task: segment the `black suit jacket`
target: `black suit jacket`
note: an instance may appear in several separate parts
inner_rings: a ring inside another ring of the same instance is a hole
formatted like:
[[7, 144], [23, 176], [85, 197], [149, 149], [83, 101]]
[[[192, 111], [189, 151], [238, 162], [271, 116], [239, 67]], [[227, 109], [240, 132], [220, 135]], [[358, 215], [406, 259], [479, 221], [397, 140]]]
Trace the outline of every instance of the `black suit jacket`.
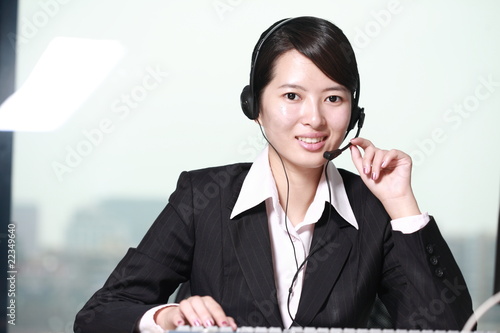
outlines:
[[[136, 249], [130, 249], [101, 289], [95, 293], [76, 317], [75, 332], [132, 332], [143, 314], [153, 306], [165, 303], [181, 282], [190, 281], [192, 295], [211, 295], [240, 326], [283, 326], [277, 302], [267, 217], [264, 202], [230, 220], [230, 215], [251, 164], [244, 163], [183, 173], [179, 179], [177, 189], [171, 196], [169, 202]], [[311, 249], [312, 255], [307, 264], [303, 289], [295, 320], [301, 326], [330, 327], [365, 327], [376, 296], [384, 302], [397, 328], [460, 329], [472, 313], [471, 299], [461, 273], [434, 220], [417, 233], [407, 235], [392, 231], [389, 217], [381, 204], [355, 174], [340, 170], [349, 200], [359, 225], [358, 231], [348, 223], [327, 203], [323, 215], [315, 227]]]

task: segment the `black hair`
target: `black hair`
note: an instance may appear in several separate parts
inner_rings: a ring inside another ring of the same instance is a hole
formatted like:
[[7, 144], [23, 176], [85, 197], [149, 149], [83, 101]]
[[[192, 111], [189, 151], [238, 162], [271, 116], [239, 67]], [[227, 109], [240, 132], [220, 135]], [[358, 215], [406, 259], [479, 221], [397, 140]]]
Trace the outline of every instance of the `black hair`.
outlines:
[[353, 108], [357, 107], [356, 103], [359, 92], [359, 75], [354, 51], [349, 41], [340, 28], [327, 20], [315, 17], [306, 16], [294, 18], [288, 21], [271, 34], [260, 46], [262, 39], [276, 26], [284, 20], [277, 22], [263, 32], [254, 50], [252, 58], [253, 70], [253, 84], [252, 89], [256, 100], [259, 105], [263, 90], [273, 78], [275, 65], [278, 58], [288, 51], [295, 49], [313, 62], [326, 76], [349, 89], [352, 95]]

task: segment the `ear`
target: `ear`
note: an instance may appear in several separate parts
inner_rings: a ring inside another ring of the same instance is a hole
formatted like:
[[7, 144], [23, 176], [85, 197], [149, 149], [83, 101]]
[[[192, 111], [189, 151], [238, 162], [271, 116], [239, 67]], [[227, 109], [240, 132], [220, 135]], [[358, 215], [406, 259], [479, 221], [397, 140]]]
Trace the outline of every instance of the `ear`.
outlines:
[[263, 127], [261, 122], [260, 119], [260, 112], [259, 115], [255, 120], [254, 118], [254, 122], [262, 128]]

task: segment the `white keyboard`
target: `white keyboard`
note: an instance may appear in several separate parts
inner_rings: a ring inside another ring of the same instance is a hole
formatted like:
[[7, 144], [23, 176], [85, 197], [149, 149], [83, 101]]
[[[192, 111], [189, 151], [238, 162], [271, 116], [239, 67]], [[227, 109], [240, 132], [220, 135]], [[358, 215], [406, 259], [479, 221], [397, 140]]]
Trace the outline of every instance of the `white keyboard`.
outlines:
[[[237, 329], [236, 333], [464, 333], [463, 331], [453, 330], [416, 330], [394, 329], [363, 329], [341, 328], [325, 328], [303, 327], [293, 327], [289, 329], [282, 329], [278, 327], [246, 327], [244, 326]], [[164, 332], [167, 333], [233, 333], [233, 330], [229, 327], [208, 327], [210, 328], [198, 327], [182, 326], [174, 330]], [[495, 331], [474, 331], [474, 333], [498, 333]]]

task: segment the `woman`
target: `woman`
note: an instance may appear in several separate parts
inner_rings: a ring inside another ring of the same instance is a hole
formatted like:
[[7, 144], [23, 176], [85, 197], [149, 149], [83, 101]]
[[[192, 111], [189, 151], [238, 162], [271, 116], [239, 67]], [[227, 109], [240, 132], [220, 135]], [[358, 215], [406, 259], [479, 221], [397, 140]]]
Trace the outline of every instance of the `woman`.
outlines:
[[[243, 163], [182, 173], [168, 204], [136, 249], [130, 249], [103, 287], [95, 294], [78, 314], [75, 323], [75, 332], [161, 331], [183, 325], [200, 326], [261, 326], [286, 328], [295, 325], [321, 327], [365, 327], [377, 295], [383, 301], [396, 328], [460, 329], [472, 312], [471, 300], [461, 273], [433, 218], [421, 213], [410, 185], [411, 158], [399, 150], [379, 150], [367, 139], [357, 138], [350, 141], [350, 154], [360, 176], [336, 168], [323, 157], [325, 152], [337, 150], [362, 113], [357, 104], [359, 97], [359, 76], [353, 50], [341, 30], [330, 22], [312, 17], [299, 17], [278, 22], [263, 33], [254, 51], [249, 85], [242, 92], [242, 104], [245, 114], [260, 126], [269, 144], [253, 164]], [[192, 296], [178, 304], [165, 304], [178, 285], [190, 281]]]

